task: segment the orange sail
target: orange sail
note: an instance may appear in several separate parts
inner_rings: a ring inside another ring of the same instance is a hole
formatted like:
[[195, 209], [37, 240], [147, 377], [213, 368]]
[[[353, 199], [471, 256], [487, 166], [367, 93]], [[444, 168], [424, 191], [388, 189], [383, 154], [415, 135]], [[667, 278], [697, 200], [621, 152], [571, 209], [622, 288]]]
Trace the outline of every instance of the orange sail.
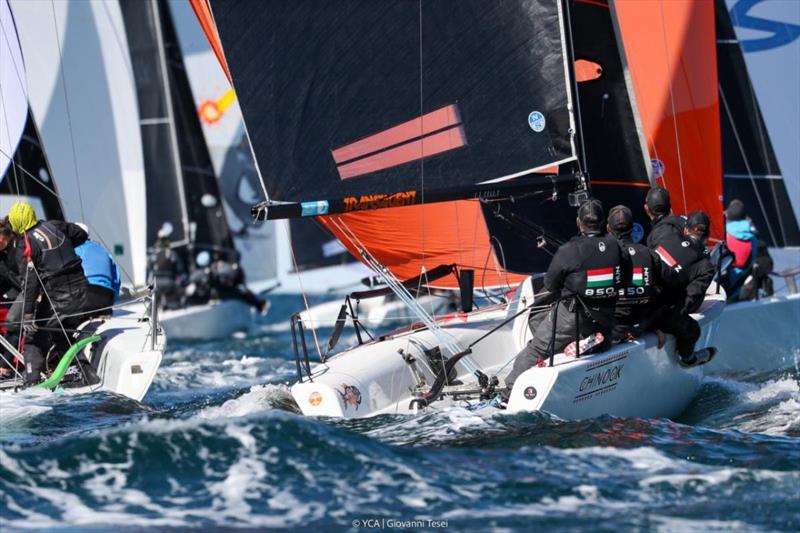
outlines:
[[714, 8], [714, 2], [691, 0], [617, 0], [612, 3], [618, 22], [653, 168], [653, 177], [671, 192], [673, 211], [680, 214], [701, 209], [710, 215], [712, 222], [712, 237], [721, 238], [723, 234], [721, 151]]
[[231, 78], [224, 55], [216, 26], [214, 22], [210, 7], [207, 0], [189, 0], [193, 10], [215, 54], [230, 83]]
[[[509, 273], [499, 267], [481, 211], [479, 202], [474, 199], [433, 204], [428, 204], [346, 214], [318, 218], [322, 223], [338, 237], [355, 256], [360, 257], [356, 244], [360, 244], [364, 248], [399, 279], [407, 279], [419, 275], [424, 267], [426, 271], [444, 264], [455, 264], [461, 269], [475, 269], [475, 288], [512, 287], [525, 277]], [[459, 286], [455, 277], [449, 276], [430, 284], [435, 287], [450, 288]], [[348, 236], [348, 229], [358, 237], [359, 243], [354, 243]]]

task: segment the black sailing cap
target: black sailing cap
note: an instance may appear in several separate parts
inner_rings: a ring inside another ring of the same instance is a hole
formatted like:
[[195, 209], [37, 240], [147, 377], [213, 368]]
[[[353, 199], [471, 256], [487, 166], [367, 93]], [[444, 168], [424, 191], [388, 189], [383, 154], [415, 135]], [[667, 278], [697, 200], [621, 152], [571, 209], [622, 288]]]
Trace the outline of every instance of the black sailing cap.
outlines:
[[687, 216], [686, 227], [690, 230], [700, 232], [705, 235], [709, 235], [711, 223], [709, 216], [704, 211], [693, 211]]
[[612, 232], [617, 235], [621, 235], [632, 231], [633, 227], [633, 218], [632, 211], [626, 206], [622, 205], [618, 205], [609, 210], [608, 220], [608, 224]]
[[592, 230], [601, 230], [605, 215], [602, 204], [598, 199], [591, 198], [582, 203], [578, 210], [578, 218], [585, 227]]
[[729, 204], [725, 212], [726, 217], [728, 220], [735, 221], [742, 220], [745, 218], [746, 214], [744, 203], [738, 199], [733, 199]]
[[646, 204], [655, 215], [668, 215], [671, 209], [670, 196], [668, 191], [662, 187], [652, 187], [648, 192], [646, 198]]

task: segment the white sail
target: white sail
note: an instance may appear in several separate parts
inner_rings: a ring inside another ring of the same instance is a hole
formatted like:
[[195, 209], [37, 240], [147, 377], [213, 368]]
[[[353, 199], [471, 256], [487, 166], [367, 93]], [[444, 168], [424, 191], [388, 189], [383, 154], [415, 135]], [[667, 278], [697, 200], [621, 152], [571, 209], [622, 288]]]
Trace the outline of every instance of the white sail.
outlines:
[[27, 116], [27, 87], [23, 58], [12, 14], [7, 0], [0, 0], [0, 180], [2, 180], [9, 166], [24, 129]]
[[52, 171], [57, 180], [66, 218], [72, 221], [82, 221], [90, 227], [94, 239], [103, 243], [115, 256], [124, 273], [123, 282], [139, 285], [145, 282], [146, 258], [146, 239], [144, 174], [137, 102], [127, 42], [119, 8], [116, 3], [99, 0], [72, 2], [36, 2], [12, 0], [12, 6], [19, 33], [26, 67], [31, 111], [37, 122]]
[[743, 52], [747, 67], [789, 195], [796, 216], [800, 219], [800, 158], [797, 153], [800, 142], [800, 50], [800, 2], [780, 0], [726, 0], [736, 34]]

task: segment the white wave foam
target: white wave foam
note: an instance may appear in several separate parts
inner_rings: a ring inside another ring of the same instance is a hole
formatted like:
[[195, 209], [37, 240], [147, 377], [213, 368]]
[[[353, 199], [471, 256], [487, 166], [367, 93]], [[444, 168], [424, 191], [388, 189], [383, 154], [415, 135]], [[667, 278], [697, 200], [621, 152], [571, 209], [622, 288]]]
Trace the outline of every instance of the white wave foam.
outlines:
[[284, 385], [276, 385], [268, 384], [254, 386], [246, 393], [237, 398], [228, 400], [219, 406], [208, 407], [200, 411], [197, 416], [204, 419], [210, 419], [236, 417], [242, 417], [257, 412], [272, 409], [288, 401], [292, 401], [288, 387]]

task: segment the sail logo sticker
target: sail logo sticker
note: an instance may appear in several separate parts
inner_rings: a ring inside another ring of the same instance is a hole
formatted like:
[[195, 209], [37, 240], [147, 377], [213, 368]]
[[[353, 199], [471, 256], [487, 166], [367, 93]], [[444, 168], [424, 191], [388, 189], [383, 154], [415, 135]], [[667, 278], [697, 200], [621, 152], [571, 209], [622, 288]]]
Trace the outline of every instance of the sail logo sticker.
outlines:
[[532, 111], [528, 116], [528, 123], [530, 127], [534, 132], [538, 133], [542, 132], [545, 128], [546, 124], [546, 120], [544, 116], [541, 112], [537, 111]]
[[659, 178], [663, 176], [665, 169], [665, 165], [663, 161], [659, 159], [651, 159], [651, 173], [654, 178]]
[[348, 385], [342, 382], [343, 391], [336, 391], [342, 399], [345, 408], [351, 406], [357, 410], [362, 401], [362, 397], [361, 393], [357, 387], [353, 385]]
[[359, 197], [347, 197], [343, 199], [345, 212], [407, 206], [416, 204], [416, 190], [411, 191], [400, 192], [389, 194], [383, 194], [363, 195]]
[[329, 207], [328, 201], [323, 201], [301, 202], [301, 215], [304, 217], [308, 216], [312, 216], [323, 215], [328, 213]]
[[634, 243], [640, 243], [644, 235], [644, 229], [642, 225], [638, 223], [634, 223], [633, 228], [631, 234], [631, 238]]

